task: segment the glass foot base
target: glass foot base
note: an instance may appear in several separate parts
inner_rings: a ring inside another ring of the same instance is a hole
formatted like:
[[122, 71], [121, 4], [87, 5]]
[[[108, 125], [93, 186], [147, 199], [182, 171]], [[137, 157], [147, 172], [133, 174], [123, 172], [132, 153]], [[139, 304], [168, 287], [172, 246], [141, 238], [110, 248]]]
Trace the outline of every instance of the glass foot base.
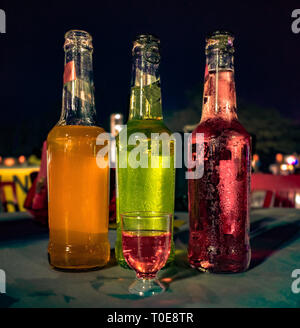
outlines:
[[151, 296], [157, 295], [162, 293], [165, 292], [166, 288], [165, 287], [159, 280], [155, 279], [136, 279], [130, 286], [128, 290], [132, 294], [146, 297]]

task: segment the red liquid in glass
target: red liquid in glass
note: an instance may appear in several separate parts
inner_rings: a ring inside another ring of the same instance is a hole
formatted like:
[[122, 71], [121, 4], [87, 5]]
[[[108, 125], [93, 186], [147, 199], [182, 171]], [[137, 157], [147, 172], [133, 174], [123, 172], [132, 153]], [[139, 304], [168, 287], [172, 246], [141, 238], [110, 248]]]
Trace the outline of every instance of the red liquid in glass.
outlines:
[[189, 262], [192, 267], [196, 267], [203, 271], [218, 272], [238, 272], [246, 270], [250, 261], [249, 226], [249, 213], [250, 171], [250, 136], [238, 121], [235, 112], [235, 90], [232, 72], [219, 72], [219, 107], [216, 114], [213, 107], [215, 90], [215, 74], [209, 74], [205, 84], [203, 112], [201, 122], [193, 132], [190, 140], [193, 160], [199, 156], [196, 152], [196, 133], [204, 133], [204, 172], [201, 179], [189, 179], [189, 202], [190, 234], [188, 252]]
[[122, 235], [123, 252], [125, 259], [130, 267], [135, 270], [139, 278], [155, 278], [157, 272], [165, 265], [170, 253], [171, 239], [171, 233], [149, 232], [138, 231], [140, 232], [123, 232]]

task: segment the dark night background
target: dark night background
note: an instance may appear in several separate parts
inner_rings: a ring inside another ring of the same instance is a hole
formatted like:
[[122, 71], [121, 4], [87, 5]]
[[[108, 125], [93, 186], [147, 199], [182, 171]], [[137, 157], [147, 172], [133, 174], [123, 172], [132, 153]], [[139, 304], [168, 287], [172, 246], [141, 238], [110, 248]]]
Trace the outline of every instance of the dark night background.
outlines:
[[[11, 1], [1, 2], [0, 7], [6, 11], [7, 27], [6, 34], [0, 34], [1, 63], [0, 78], [1, 108], [0, 131], [0, 155], [5, 156], [29, 155], [35, 147], [41, 146], [49, 131], [60, 118], [64, 54], [63, 47], [64, 33], [70, 29], [84, 29], [92, 34], [94, 47], [94, 78], [96, 89], [96, 106], [99, 124], [109, 131], [109, 115], [114, 112], [122, 112], [127, 120], [131, 66], [131, 47], [133, 38], [140, 32], [149, 32], [160, 36], [162, 49], [161, 78], [164, 116], [171, 129], [180, 129], [179, 124], [196, 124], [201, 114], [202, 86], [205, 63], [204, 47], [206, 34], [217, 29], [227, 29], [235, 33], [235, 62], [238, 111], [246, 128], [260, 140], [266, 137], [267, 143], [260, 143], [261, 152], [271, 156], [276, 151], [296, 151], [300, 144], [298, 129], [300, 122], [299, 58], [300, 48], [300, 34], [292, 34], [292, 10], [300, 7], [299, 1], [257, 2], [203, 1], [111, 1], [54, 2], [46, 1], [36, 3]], [[264, 130], [274, 134], [270, 137], [276, 144], [269, 145]]]

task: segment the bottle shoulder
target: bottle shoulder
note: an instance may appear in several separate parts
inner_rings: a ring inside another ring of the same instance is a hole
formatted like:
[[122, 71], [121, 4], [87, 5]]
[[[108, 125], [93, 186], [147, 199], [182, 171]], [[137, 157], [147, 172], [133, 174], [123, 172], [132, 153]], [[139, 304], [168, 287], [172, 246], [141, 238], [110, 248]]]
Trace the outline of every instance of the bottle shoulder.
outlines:
[[237, 119], [235, 119], [231, 121], [227, 121], [220, 119], [209, 119], [204, 121], [199, 123], [199, 124], [192, 133], [194, 135], [197, 133], [203, 133], [205, 139], [208, 138], [217, 138], [217, 137], [226, 135], [229, 136], [239, 136], [243, 137], [247, 139], [250, 139], [250, 135], [242, 125]]
[[56, 125], [50, 131], [48, 135], [47, 140], [49, 142], [54, 139], [61, 138], [82, 138], [86, 137], [90, 138], [92, 137], [96, 138], [99, 134], [104, 133], [106, 131], [102, 128], [97, 126], [93, 126], [71, 125], [66, 125], [62, 126]]
[[127, 133], [132, 133], [139, 132], [143, 133], [147, 135], [153, 133], [164, 133], [164, 132], [170, 135], [172, 133], [169, 129], [165, 124], [163, 120], [129, 120], [126, 125], [127, 129]]

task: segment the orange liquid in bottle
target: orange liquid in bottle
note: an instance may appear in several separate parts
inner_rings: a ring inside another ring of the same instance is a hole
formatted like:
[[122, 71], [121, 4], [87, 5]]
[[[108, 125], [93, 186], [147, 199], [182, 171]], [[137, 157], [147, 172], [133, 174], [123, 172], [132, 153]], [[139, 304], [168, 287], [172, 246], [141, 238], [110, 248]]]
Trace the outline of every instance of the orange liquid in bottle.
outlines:
[[109, 261], [110, 253], [110, 245], [108, 239], [108, 198], [109, 168], [98, 168], [96, 161], [96, 155], [103, 146], [96, 146], [96, 137], [105, 130], [101, 128], [92, 126], [68, 125], [54, 127], [49, 134], [47, 139], [48, 147], [47, 153], [48, 161], [49, 215], [49, 221], [50, 237], [48, 250], [49, 254], [49, 261], [52, 266], [63, 269], [89, 269], [103, 266]]

